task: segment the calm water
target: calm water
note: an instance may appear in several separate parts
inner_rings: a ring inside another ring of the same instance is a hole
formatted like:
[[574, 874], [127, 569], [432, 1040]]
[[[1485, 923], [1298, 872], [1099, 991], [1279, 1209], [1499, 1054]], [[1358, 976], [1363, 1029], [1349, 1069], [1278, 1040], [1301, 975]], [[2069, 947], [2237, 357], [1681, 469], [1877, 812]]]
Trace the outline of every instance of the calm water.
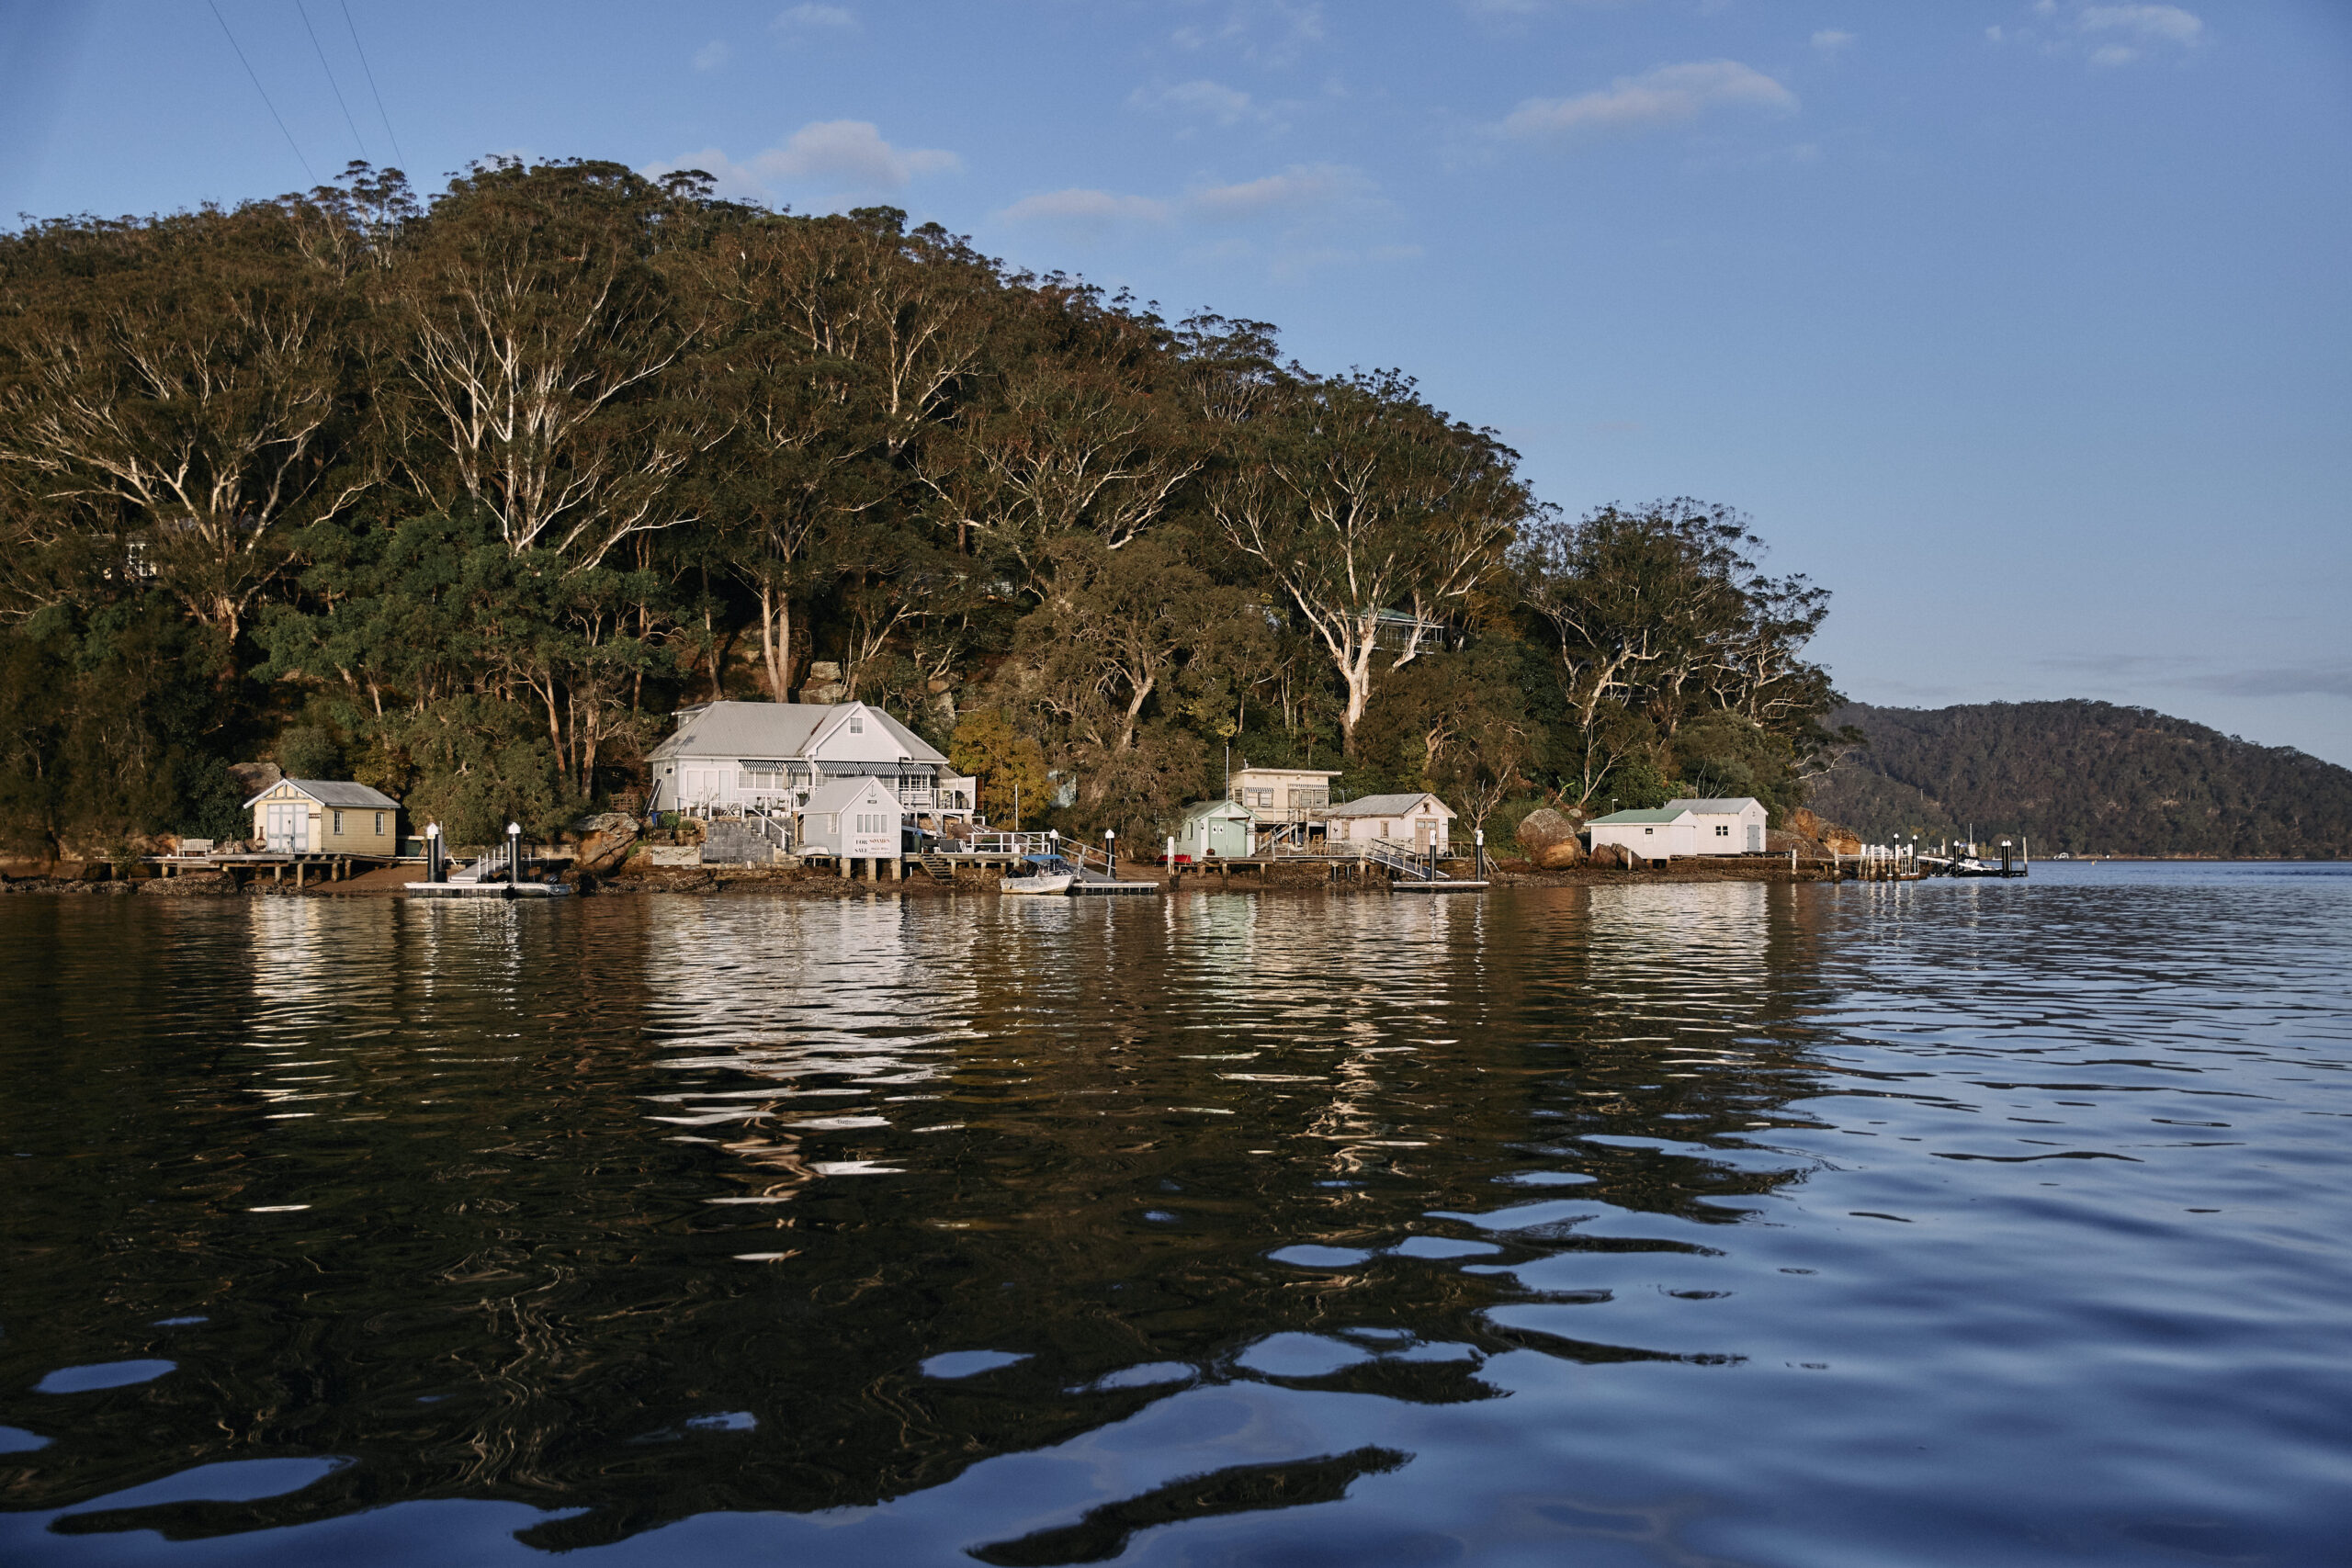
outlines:
[[0, 1560], [14, 1564], [670, 1562], [1884, 1565], [2346, 1562], [2352, 1506], [2352, 875], [2332, 868], [2040, 866], [2031, 884], [1567, 889], [1449, 900], [1196, 894], [1157, 902], [601, 898], [554, 908], [279, 899], [9, 898], [0, 923]]

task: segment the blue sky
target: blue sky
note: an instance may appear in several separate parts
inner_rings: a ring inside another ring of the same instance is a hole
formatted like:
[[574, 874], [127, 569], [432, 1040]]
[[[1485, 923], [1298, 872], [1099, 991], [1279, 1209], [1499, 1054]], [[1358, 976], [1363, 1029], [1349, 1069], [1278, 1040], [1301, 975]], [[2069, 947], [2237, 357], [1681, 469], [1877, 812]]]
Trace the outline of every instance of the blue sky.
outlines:
[[1440, 0], [1322, 5], [1233, 0], [452, 5], [410, 0], [0, 0], [0, 212], [142, 212], [286, 191], [363, 152], [432, 188], [470, 158], [495, 152], [708, 168], [731, 190], [808, 211], [888, 201], [1028, 268], [1072, 270], [1166, 305], [1270, 319], [1310, 367], [1402, 366], [1451, 412], [1503, 430], [1544, 497], [1568, 509], [1683, 493], [1743, 507], [1771, 544], [1774, 570], [1808, 571], [1838, 594], [1820, 651], [1854, 697], [1903, 705], [2079, 695], [2143, 704], [2352, 765], [2352, 5], [2328, 0], [2152, 5], [1765, 0]]

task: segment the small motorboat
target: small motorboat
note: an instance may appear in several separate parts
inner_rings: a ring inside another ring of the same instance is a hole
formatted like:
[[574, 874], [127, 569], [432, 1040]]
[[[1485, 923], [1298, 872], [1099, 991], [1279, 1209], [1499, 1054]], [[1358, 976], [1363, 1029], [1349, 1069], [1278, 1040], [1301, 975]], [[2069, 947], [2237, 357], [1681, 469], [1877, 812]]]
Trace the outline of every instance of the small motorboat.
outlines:
[[1066, 895], [1074, 878], [1071, 874], [1038, 874], [1024, 875], [1006, 875], [1000, 878], [1000, 892], [1009, 895]]

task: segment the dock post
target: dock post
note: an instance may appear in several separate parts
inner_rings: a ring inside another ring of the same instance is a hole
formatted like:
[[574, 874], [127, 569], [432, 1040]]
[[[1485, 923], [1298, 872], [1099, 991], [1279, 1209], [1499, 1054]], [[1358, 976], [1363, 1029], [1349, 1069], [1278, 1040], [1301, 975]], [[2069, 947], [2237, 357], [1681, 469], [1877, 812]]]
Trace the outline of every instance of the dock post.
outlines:
[[892, 857], [888, 860], [888, 879], [894, 881], [901, 880], [903, 876], [903, 862], [901, 857]]

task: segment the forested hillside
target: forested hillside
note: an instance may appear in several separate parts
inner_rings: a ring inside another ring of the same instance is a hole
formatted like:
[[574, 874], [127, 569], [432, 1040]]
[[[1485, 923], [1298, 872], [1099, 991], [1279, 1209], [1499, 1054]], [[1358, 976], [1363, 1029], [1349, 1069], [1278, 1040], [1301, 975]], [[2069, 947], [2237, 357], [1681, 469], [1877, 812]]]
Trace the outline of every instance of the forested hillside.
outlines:
[[1432, 407], [1402, 371], [1317, 372], [1282, 358], [1272, 325], [1160, 310], [1062, 275], [1023, 273], [888, 208], [807, 219], [718, 199], [694, 172], [652, 183], [614, 164], [489, 161], [421, 202], [399, 175], [355, 164], [339, 183], [273, 201], [138, 220], [55, 219], [0, 237], [0, 840], [16, 848], [119, 846], [164, 830], [243, 835], [226, 762], [253, 759], [379, 785], [465, 841], [514, 815], [537, 831], [642, 784], [639, 761], [680, 705], [719, 696], [878, 703], [982, 774], [984, 803], [1055, 773], [1065, 826], [1151, 838], [1182, 803], [1217, 789], [1223, 758], [1344, 767], [1340, 793], [1431, 786], [1478, 820], [1538, 802], [1650, 804], [1679, 791], [1793, 802], [1836, 694], [1804, 651], [1827, 607], [1821, 589], [1759, 570], [1759, 543], [1730, 508], [1679, 500], [1566, 516], [1531, 493], [1506, 446]]
[[2078, 701], [1973, 705], [1926, 710], [1849, 705], [1831, 716], [1830, 723], [1858, 728], [1868, 744], [1843, 756], [1814, 792], [1814, 808], [1876, 840], [1902, 831], [1941, 839], [1973, 829], [1978, 835], [2024, 832], [2035, 853], [2340, 858], [2352, 854], [2352, 772], [2290, 749], [2262, 747], [2151, 710]]

